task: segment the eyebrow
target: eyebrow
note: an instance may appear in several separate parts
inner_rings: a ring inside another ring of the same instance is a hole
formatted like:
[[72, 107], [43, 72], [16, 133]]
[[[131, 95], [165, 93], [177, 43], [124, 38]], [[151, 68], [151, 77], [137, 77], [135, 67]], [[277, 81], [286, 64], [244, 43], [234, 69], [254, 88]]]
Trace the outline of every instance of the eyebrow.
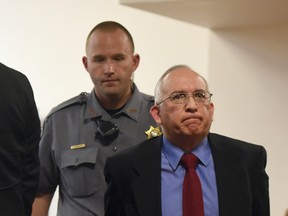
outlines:
[[178, 91], [174, 91], [169, 94], [172, 95], [170, 94], [180, 93], [186, 93], [186, 91], [182, 90], [176, 90]]
[[[187, 92], [189, 91], [181, 90], [176, 90], [172, 92], [171, 91], [170, 95], [178, 93], [189, 93], [191, 92]], [[192, 93], [199, 91], [208, 91], [204, 89], [197, 89], [192, 92], [191, 93]]]

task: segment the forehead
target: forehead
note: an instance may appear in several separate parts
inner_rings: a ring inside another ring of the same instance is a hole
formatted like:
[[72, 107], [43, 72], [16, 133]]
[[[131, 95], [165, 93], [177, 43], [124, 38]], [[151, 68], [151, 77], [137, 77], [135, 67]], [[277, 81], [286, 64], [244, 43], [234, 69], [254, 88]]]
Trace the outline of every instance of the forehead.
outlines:
[[118, 51], [127, 52], [132, 50], [132, 46], [130, 42], [128, 37], [123, 30], [119, 29], [114, 29], [112, 30], [97, 30], [93, 32], [87, 42], [87, 48], [86, 46], [87, 51], [104, 50], [108, 50], [112, 51], [113, 50]]
[[164, 78], [162, 88], [163, 86], [163, 91], [169, 93], [176, 91], [186, 91], [190, 92], [201, 89], [207, 90], [207, 87], [205, 82], [202, 77], [190, 69], [186, 68], [179, 68], [173, 71], [172, 71]]

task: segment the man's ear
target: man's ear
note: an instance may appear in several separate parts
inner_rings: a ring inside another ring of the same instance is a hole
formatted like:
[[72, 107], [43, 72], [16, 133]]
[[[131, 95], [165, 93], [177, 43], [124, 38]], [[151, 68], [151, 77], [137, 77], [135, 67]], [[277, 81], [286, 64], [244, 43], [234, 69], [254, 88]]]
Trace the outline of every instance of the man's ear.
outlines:
[[150, 114], [158, 125], [161, 125], [162, 123], [160, 114], [160, 110], [159, 106], [155, 105], [153, 105], [150, 109]]
[[134, 54], [133, 57], [133, 73], [138, 67], [140, 62], [140, 58], [139, 54]]
[[214, 109], [214, 103], [211, 102], [210, 105], [210, 111], [211, 119], [212, 123], [214, 119], [214, 111], [215, 107]]
[[87, 71], [88, 67], [88, 60], [86, 56], [83, 56], [82, 58], [82, 62], [84, 66], [84, 67]]

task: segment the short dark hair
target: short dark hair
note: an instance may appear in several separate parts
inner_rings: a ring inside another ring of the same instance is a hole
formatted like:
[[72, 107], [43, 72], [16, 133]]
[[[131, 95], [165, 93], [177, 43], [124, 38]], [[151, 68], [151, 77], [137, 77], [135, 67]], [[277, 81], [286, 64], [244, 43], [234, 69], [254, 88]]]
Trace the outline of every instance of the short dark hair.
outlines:
[[87, 37], [86, 42], [86, 50], [87, 48], [88, 41], [91, 36], [96, 30], [107, 31], [113, 31], [119, 29], [123, 30], [123, 31], [127, 36], [131, 44], [132, 51], [134, 54], [135, 48], [135, 47], [133, 39], [131, 34], [130, 33], [124, 26], [117, 22], [113, 21], [105, 21], [96, 25], [90, 32]]

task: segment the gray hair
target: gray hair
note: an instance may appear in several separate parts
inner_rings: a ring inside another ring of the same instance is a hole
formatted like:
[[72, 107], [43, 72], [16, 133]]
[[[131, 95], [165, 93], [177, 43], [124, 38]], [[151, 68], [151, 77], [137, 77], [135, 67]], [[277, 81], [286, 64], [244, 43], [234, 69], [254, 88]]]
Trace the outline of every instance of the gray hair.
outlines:
[[157, 83], [155, 87], [154, 94], [155, 100], [155, 104], [158, 104], [162, 99], [163, 101], [163, 89], [162, 91], [163, 82], [164, 78], [171, 72], [175, 70], [180, 68], [184, 68], [192, 70], [194, 72], [202, 78], [206, 85], [208, 91], [208, 83], [205, 78], [198, 73], [196, 72], [187, 65], [183, 64], [179, 64], [171, 67], [167, 70], [164, 73], [160, 78]]

